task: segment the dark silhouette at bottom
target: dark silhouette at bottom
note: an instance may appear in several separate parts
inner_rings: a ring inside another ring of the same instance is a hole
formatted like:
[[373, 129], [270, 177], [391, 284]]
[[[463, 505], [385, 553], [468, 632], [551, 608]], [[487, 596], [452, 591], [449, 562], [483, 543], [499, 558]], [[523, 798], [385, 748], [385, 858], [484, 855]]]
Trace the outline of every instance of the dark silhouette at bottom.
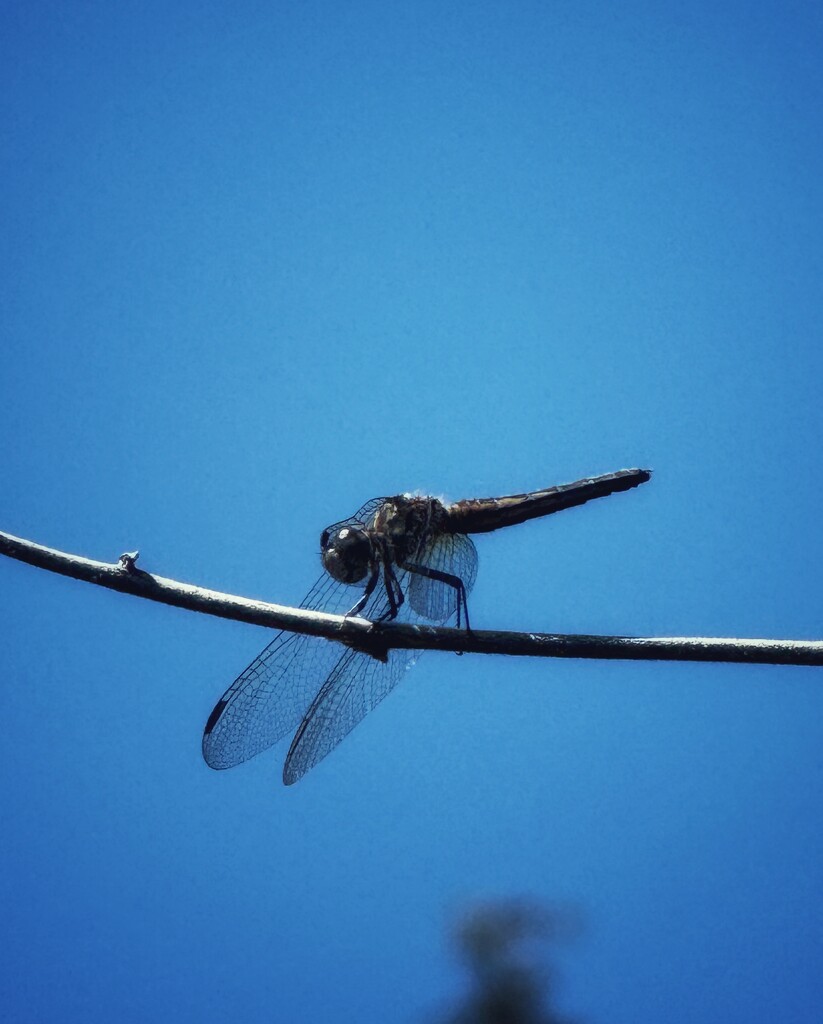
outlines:
[[549, 908], [525, 901], [507, 901], [501, 903], [476, 906], [464, 916], [455, 929], [454, 941], [472, 976], [473, 987], [461, 1005], [444, 1019], [445, 1024], [581, 1024], [554, 1009], [555, 970], [550, 965], [546, 947], [575, 937], [580, 931], [579, 917], [568, 909]]

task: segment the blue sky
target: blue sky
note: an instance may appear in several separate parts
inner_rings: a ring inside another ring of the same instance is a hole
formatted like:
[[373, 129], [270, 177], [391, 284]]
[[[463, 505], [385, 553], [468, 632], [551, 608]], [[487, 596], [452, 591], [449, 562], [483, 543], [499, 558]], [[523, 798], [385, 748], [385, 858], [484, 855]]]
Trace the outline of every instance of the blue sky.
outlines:
[[[518, 492], [638, 464], [656, 470], [644, 488], [478, 540], [480, 571], [470, 607], [477, 627], [634, 634], [820, 638], [821, 400], [823, 14], [817, 4], [595, 3], [34, 3], [0, 11], [0, 326], [0, 423], [4, 444], [0, 529], [104, 561], [139, 547], [144, 570], [249, 596], [296, 604], [318, 575], [318, 533], [374, 496], [416, 489], [453, 498]], [[823, 929], [823, 680], [818, 669], [551, 662], [432, 655], [323, 763], [292, 789], [279, 784], [285, 745], [227, 773], [212, 773], [200, 759], [201, 730], [215, 699], [268, 640], [264, 631], [130, 599], [7, 561], [0, 565], [5, 758], [0, 791], [0, 894], [4, 958], [0, 1002], [10, 1021], [424, 1021], [455, 999], [462, 981], [444, 937], [449, 920], [476, 900], [522, 895], [579, 906], [586, 931], [562, 956], [562, 1005], [589, 1022], [819, 1020]]]

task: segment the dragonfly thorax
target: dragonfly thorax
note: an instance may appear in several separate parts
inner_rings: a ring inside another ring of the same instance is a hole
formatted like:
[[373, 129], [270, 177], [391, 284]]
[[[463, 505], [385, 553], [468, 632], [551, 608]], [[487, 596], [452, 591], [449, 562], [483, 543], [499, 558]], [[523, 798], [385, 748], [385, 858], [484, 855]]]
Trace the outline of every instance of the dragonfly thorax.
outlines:
[[384, 501], [376, 513], [371, 527], [385, 543], [392, 561], [402, 564], [408, 560], [416, 561], [426, 542], [441, 525], [444, 510], [442, 505], [437, 499], [425, 496], [399, 495]]
[[360, 527], [343, 526], [337, 529], [324, 531], [321, 537], [321, 557], [325, 570], [335, 579], [346, 584], [355, 584], [365, 579], [375, 561], [374, 546], [368, 531]]

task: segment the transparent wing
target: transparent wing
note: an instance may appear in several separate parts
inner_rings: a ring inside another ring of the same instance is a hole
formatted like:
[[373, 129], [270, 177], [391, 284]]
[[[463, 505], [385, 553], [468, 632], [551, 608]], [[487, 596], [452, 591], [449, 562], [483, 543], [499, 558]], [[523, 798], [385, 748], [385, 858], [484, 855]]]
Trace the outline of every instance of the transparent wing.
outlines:
[[327, 527], [328, 532], [332, 532], [341, 527], [347, 525], [360, 525], [367, 524], [373, 517], [377, 510], [388, 500], [385, 496], [371, 499], [367, 502], [356, 512], [351, 516]]
[[[478, 560], [476, 549], [470, 538], [463, 534], [437, 534], [413, 561], [426, 567], [461, 579], [467, 594], [472, 588], [476, 577]], [[456, 614], [457, 592], [454, 586], [419, 574], [409, 573], [406, 596], [414, 611], [428, 620], [444, 624], [451, 616]]]
[[[280, 630], [260, 654], [232, 684], [215, 706], [206, 724], [202, 744], [203, 757], [209, 766], [216, 769], [226, 769], [247, 760], [271, 746], [297, 727], [317, 690], [346, 652], [339, 644], [320, 638]], [[323, 574], [301, 603], [300, 608], [344, 614], [357, 600], [358, 587], [334, 581], [327, 573]], [[365, 522], [375, 512], [384, 499], [375, 497], [343, 523]], [[374, 608], [378, 616], [386, 610]]]
[[[211, 768], [224, 769], [239, 764], [266, 749], [296, 728], [318, 687], [341, 657], [341, 645], [324, 639], [280, 630], [271, 642], [232, 684], [214, 707], [205, 727], [202, 746], [204, 760]], [[302, 608], [340, 613], [347, 611], [356, 599], [356, 589], [333, 580], [325, 572], [301, 604]]]
[[[392, 691], [423, 653], [418, 650], [390, 650], [387, 663], [353, 650], [346, 652], [333, 668], [325, 683], [306, 713], [294, 738], [285, 763], [283, 777], [287, 785], [295, 782], [332, 751], [351, 730]], [[396, 570], [397, 579], [406, 596], [406, 601], [400, 608], [396, 621], [414, 623], [424, 618], [443, 624], [456, 616], [457, 599], [454, 587], [413, 573]], [[437, 536], [417, 557], [417, 564], [462, 577], [467, 593], [473, 587], [477, 569], [477, 555], [473, 542], [464, 535]], [[381, 615], [367, 614], [367, 618], [380, 618], [388, 609], [388, 602], [381, 587]]]
[[364, 653], [349, 650], [340, 658], [304, 717], [291, 745], [284, 767], [283, 779], [287, 786], [295, 782], [330, 753], [355, 726], [389, 694], [420, 655], [421, 651], [405, 650], [394, 650], [389, 653], [388, 661], [384, 663]]

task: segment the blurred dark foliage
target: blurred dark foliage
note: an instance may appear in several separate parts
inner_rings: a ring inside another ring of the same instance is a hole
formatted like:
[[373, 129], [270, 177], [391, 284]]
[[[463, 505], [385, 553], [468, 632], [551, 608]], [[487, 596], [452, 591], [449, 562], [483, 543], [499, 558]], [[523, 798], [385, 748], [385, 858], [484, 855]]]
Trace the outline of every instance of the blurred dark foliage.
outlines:
[[462, 916], [454, 931], [454, 943], [471, 976], [472, 987], [460, 1006], [444, 1019], [444, 1024], [580, 1024], [571, 1018], [561, 1015], [554, 1005], [556, 973], [550, 962], [550, 946], [575, 938], [581, 931], [580, 917], [572, 909], [547, 907], [527, 900], [510, 900], [505, 902], [477, 905]]

